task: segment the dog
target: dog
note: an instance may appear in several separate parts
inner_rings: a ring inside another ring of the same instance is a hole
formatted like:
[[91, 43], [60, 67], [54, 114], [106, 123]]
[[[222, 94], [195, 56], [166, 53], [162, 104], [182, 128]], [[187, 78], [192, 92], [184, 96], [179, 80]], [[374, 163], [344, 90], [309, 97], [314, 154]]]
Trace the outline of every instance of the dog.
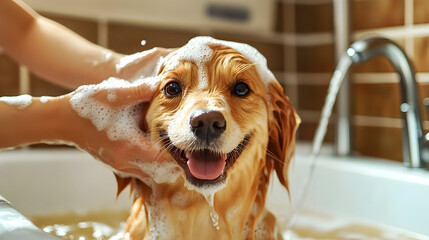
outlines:
[[288, 190], [288, 167], [295, 150], [295, 136], [300, 120], [288, 98], [284, 95], [282, 87], [267, 68], [265, 58], [255, 49], [245, 44], [228, 42], [206, 37], [197, 37], [192, 40], [163, 59], [156, 73], [158, 86], [151, 101], [143, 107], [141, 129], [150, 134], [152, 140], [160, 150], [160, 155], [168, 161], [150, 166], [147, 170], [157, 176], [145, 179], [118, 177], [118, 195], [127, 185], [131, 185], [135, 199], [125, 231], [132, 239], [281, 239], [281, 234], [277, 231], [275, 216], [264, 207], [271, 174], [275, 171], [281, 184]]

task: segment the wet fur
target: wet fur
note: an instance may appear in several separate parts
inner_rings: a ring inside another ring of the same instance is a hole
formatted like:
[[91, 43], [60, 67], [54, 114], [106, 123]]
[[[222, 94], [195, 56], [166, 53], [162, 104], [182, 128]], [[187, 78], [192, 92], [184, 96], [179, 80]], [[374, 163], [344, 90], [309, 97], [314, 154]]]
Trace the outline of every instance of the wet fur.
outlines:
[[[179, 110], [185, 118], [197, 108], [215, 108], [223, 113], [228, 124], [235, 122], [240, 131], [237, 137], [237, 132], [225, 132], [225, 137], [234, 139], [227, 144], [238, 143], [247, 133], [252, 137], [235, 163], [227, 172], [227, 186], [216, 193], [214, 199], [214, 207], [219, 216], [219, 231], [214, 227], [210, 215], [209, 205], [201, 194], [185, 187], [186, 179], [181, 177], [173, 184], [154, 184], [150, 186], [136, 179], [129, 179], [118, 178], [119, 193], [129, 182], [134, 190], [135, 200], [126, 229], [132, 239], [149, 239], [151, 222], [155, 208], [164, 215], [167, 225], [162, 231], [168, 231], [166, 239], [278, 239], [282, 237], [277, 233], [275, 217], [265, 209], [265, 200], [271, 174], [275, 170], [283, 187], [288, 188], [287, 168], [295, 150], [295, 133], [300, 121], [288, 98], [284, 96], [282, 86], [276, 81], [270, 82], [267, 86], [260, 78], [253, 64], [233, 49], [219, 45], [211, 46], [214, 52], [212, 59], [206, 64], [209, 89], [198, 89], [198, 70], [194, 63], [184, 62], [173, 71], [167, 72], [163, 66], [158, 74], [163, 76], [157, 92], [149, 105], [144, 108], [146, 119], [142, 126], [146, 131], [150, 131], [153, 141], [161, 146], [163, 156], [170, 161], [174, 161], [163, 144], [158, 133], [160, 129], [167, 130]], [[181, 96], [176, 98], [167, 98], [161, 91], [170, 80], [179, 81], [185, 87]], [[253, 91], [247, 97], [239, 98], [231, 94], [231, 88], [238, 80], [246, 82]], [[185, 199], [186, 204], [178, 204], [177, 198]], [[186, 120], [176, 120], [178, 125], [186, 124]], [[171, 64], [167, 58], [164, 65]], [[179, 135], [181, 130], [176, 129]]]

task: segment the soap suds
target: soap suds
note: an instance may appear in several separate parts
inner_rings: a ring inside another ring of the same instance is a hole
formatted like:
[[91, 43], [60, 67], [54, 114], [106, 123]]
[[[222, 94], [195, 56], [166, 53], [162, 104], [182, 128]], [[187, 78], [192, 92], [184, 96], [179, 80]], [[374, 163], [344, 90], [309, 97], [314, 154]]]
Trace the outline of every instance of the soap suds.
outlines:
[[184, 208], [189, 205], [189, 203], [190, 199], [189, 199], [187, 194], [183, 194], [182, 192], [175, 192], [171, 198], [171, 203], [172, 201], [173, 205], [183, 208]]
[[179, 65], [181, 61], [185, 60], [194, 62], [198, 66], [199, 85], [198, 89], [203, 89], [208, 87], [208, 82], [207, 75], [204, 64], [211, 59], [213, 52], [211, 48], [206, 44], [208, 43], [205, 38], [198, 38], [198, 37], [190, 40], [186, 45], [174, 52], [170, 59], [173, 61], [173, 64], [167, 66], [166, 70], [170, 71], [174, 69]]
[[40, 102], [42, 103], [46, 103], [54, 98], [55, 97], [47, 96], [44, 96], [40, 97]]
[[[112, 108], [97, 101], [92, 97], [98, 92], [104, 90], [112, 90], [125, 87], [129, 87], [134, 84], [118, 78], [110, 78], [97, 85], [87, 85], [79, 87], [74, 93], [71, 98], [70, 101], [72, 108], [82, 117], [90, 120], [99, 131], [105, 130], [109, 139], [113, 141], [118, 140], [127, 140], [134, 145], [146, 149], [148, 148], [147, 144], [143, 142], [141, 137], [144, 133], [139, 129], [139, 124], [141, 117], [141, 109], [140, 105]], [[107, 99], [113, 100], [112, 96]]]
[[113, 102], [115, 102], [117, 99], [117, 97], [114, 91], [110, 90], [109, 92], [108, 90], [107, 97], [108, 101]]
[[174, 183], [182, 173], [182, 171], [180, 167], [174, 162], [169, 161], [165, 161], [159, 162], [161, 161], [146, 162], [137, 160], [132, 162], [135, 165], [139, 167], [144, 170], [145, 173], [152, 177], [153, 181], [158, 184], [163, 183]]
[[247, 44], [227, 41], [219, 40], [205, 36], [200, 37], [196, 37], [192, 39], [184, 46], [176, 51], [169, 54], [166, 58], [171, 60], [173, 63], [165, 70], [170, 71], [180, 65], [180, 61], [191, 61], [197, 64], [199, 76], [199, 89], [204, 89], [208, 87], [207, 74], [205, 68], [205, 63], [211, 59], [213, 52], [209, 45], [221, 45], [233, 48], [254, 64], [261, 78], [265, 84], [275, 80], [273, 73], [268, 68], [266, 59], [258, 50]]
[[3, 102], [4, 102], [9, 105], [13, 105], [18, 106], [18, 109], [24, 109], [29, 106], [32, 102], [32, 96], [31, 96], [27, 94], [23, 94], [25, 95], [14, 96], [10, 96], [0, 97], [0, 101]]

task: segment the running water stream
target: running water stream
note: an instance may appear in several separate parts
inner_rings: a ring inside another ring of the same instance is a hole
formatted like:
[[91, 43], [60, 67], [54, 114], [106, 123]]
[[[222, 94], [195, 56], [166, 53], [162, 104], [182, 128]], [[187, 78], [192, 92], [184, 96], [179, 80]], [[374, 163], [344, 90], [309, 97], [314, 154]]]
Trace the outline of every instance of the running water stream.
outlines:
[[308, 175], [305, 179], [306, 179], [302, 186], [303, 186], [303, 191], [299, 197], [295, 208], [292, 213], [292, 216], [290, 220], [286, 229], [287, 232], [295, 225], [305, 201], [309, 191], [310, 186], [314, 173], [316, 167], [316, 163], [319, 155], [324, 138], [326, 134], [329, 121], [336, 98], [342, 82], [345, 78], [351, 65], [352, 65], [352, 60], [347, 54], [343, 54], [338, 63], [330, 82], [324, 106], [323, 106], [319, 123], [313, 140], [311, 152], [311, 161], [309, 166]]

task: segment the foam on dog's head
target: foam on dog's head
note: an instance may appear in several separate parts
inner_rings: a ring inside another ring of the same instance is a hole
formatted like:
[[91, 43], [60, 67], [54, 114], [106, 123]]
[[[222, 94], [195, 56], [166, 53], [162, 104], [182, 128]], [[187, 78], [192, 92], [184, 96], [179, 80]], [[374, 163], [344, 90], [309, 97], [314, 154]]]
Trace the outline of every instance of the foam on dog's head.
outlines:
[[170, 71], [177, 67], [180, 63], [180, 61], [191, 61], [197, 65], [199, 74], [199, 88], [202, 89], [206, 88], [208, 84], [207, 76], [204, 65], [211, 59], [213, 52], [210, 46], [213, 45], [221, 45], [229, 47], [235, 50], [241, 54], [254, 64], [261, 78], [265, 84], [275, 80], [274, 76], [267, 66], [267, 60], [258, 50], [247, 44], [228, 41], [219, 40], [209, 37], [195, 37], [188, 42], [187, 44], [176, 51], [169, 54], [166, 58], [170, 63], [165, 70]]

